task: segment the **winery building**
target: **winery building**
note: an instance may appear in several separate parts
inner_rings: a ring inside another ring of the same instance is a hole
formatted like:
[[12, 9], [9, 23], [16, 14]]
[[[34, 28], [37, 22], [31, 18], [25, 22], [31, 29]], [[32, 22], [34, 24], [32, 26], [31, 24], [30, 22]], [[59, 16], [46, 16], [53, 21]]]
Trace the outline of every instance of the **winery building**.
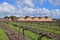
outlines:
[[49, 22], [53, 21], [51, 17], [26, 17], [28, 18], [24, 17], [18, 17], [13, 19], [15, 20], [13, 21], [38, 21]]

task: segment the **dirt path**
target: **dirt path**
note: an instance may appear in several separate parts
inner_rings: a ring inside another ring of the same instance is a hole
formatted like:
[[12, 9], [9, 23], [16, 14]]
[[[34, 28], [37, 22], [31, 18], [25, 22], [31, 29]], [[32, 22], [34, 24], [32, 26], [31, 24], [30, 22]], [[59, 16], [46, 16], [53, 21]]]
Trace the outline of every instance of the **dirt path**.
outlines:
[[32, 40], [28, 38], [25, 36], [24, 36], [16, 31], [11, 29], [2, 23], [0, 23], [0, 27], [4, 29], [5, 30], [7, 35], [8, 35], [9, 40]]

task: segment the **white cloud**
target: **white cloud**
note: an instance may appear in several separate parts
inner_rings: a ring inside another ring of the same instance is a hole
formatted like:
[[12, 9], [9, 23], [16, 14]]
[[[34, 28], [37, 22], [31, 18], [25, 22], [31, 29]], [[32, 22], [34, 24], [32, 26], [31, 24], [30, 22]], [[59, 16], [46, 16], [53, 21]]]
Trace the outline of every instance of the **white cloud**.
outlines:
[[[12, 15], [21, 16], [23, 16], [29, 14], [33, 14], [29, 16], [33, 16], [36, 15], [36, 16], [40, 15], [40, 16], [44, 15], [51, 16], [56, 17], [54, 16], [59, 16], [60, 14], [60, 10], [58, 9], [53, 9], [55, 10], [52, 9], [50, 10], [46, 8], [39, 8], [27, 7], [27, 6], [22, 8], [21, 5], [18, 5], [18, 7], [15, 7], [5, 2], [4, 1], [1, 5], [0, 3], [0, 13], [3, 12], [7, 12], [9, 16], [9, 13], [17, 13]], [[27, 4], [29, 4], [28, 1]], [[42, 14], [42, 15], [41, 15], [41, 14]]]
[[40, 0], [40, 3], [43, 4], [46, 2], [48, 2], [52, 4], [54, 6], [60, 6], [60, 0]]
[[34, 7], [34, 2], [33, 4], [32, 0], [16, 0], [16, 4], [21, 5], [19, 6], [23, 6], [26, 5], [24, 6]]
[[22, 6], [24, 4], [24, 0], [16, 0], [16, 4]]
[[35, 10], [32, 8], [25, 7], [24, 10], [23, 8], [24, 13], [33, 13]]
[[5, 2], [4, 1], [1, 5], [0, 3], [0, 13], [3, 12], [14, 13], [15, 11], [15, 7]]
[[60, 5], [60, 0], [47, 0], [54, 6]]
[[48, 0], [40, 0], [40, 4], [42, 5]]
[[40, 16], [44, 15], [45, 16], [57, 17], [60, 16], [60, 10], [58, 9], [54, 9], [50, 10], [45, 8], [36, 8], [35, 11], [36, 9], [35, 13], [37, 14], [38, 12]]
[[38, 13], [46, 14], [50, 13], [50, 10], [45, 8], [37, 8], [36, 11]]
[[46, 8], [33, 8], [25, 7], [23, 8], [19, 8], [21, 9], [17, 10], [18, 12], [17, 13], [28, 15], [26, 14], [33, 14], [30, 16], [35, 16], [33, 15], [39, 16], [37, 15], [38, 13], [41, 17], [43, 15], [48, 16], [52, 16], [50, 17], [55, 16], [56, 16], [60, 15], [60, 10], [58, 9], [56, 9], [52, 10], [54, 9], [50, 10]]
[[[51, 10], [44, 8], [34, 8], [35, 5], [32, 1], [34, 0], [16, 0], [17, 3], [20, 7], [20, 11], [19, 12], [21, 11], [22, 14], [26, 14], [27, 13], [32, 14], [30, 13], [35, 14], [38, 16], [37, 13], [45, 15], [43, 14], [45, 14], [49, 16], [53, 16], [56, 15], [56, 16], [60, 15], [60, 10], [58, 9], [53, 9], [55, 10], [51, 9]], [[40, 0], [40, 3], [43, 4], [47, 2], [48, 2], [55, 6], [58, 5], [60, 5], [60, 0]], [[25, 4], [30, 6], [31, 7], [25, 6], [25, 5]], [[20, 6], [24, 5], [24, 8], [23, 8]]]
[[60, 10], [58, 9], [57, 9], [50, 11], [54, 14], [52, 15], [60, 15]]
[[25, 0], [25, 4], [26, 4], [30, 7], [34, 7], [34, 5], [32, 1], [33, 0]]

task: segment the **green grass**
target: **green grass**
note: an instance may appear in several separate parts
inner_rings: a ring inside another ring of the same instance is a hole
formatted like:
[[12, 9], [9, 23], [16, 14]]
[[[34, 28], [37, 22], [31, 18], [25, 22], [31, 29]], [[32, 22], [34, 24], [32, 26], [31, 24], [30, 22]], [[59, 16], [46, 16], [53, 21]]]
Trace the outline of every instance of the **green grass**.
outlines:
[[59, 27], [57, 23], [53, 24], [55, 23], [38, 23], [40, 24], [36, 23], [30, 23], [20, 22], [16, 22], [12, 21], [14, 22], [10, 22], [10, 24], [14, 24], [15, 22], [15, 24], [24, 25], [22, 26], [27, 25], [29, 27], [31, 27], [35, 29], [37, 29], [48, 32], [56, 34], [59, 34], [60, 36], [60, 25]]
[[51, 39], [46, 37], [42, 37], [42, 39], [40, 40], [53, 40]]
[[38, 39], [38, 35], [27, 30], [24, 31], [24, 32], [26, 36], [27, 36], [33, 40], [37, 40]]
[[46, 28], [41, 28], [34, 26], [31, 27], [37, 29], [44, 31], [56, 34], [59, 34], [60, 36], [60, 31], [53, 30]]
[[[29, 31], [25, 30], [24, 32], [26, 36], [32, 39], [33, 40], [37, 40], [38, 35]], [[17, 31], [19, 31], [19, 30], [18, 26], [17, 28], [14, 26], [9, 24], [5, 24], [8, 26], [13, 29]], [[22, 33], [22, 29], [20, 29], [20, 33]]]
[[[24, 33], [25, 35], [33, 40], [37, 40], [38, 39], [38, 35], [34, 33], [27, 30], [25, 30]], [[15, 30], [19, 31], [19, 28], [14, 26], [10, 24], [6, 24], [6, 25]], [[20, 28], [20, 33], [22, 33], [22, 28]], [[45, 39], [44, 37], [42, 40], [46, 39], [44, 40], [48, 40], [48, 39], [51, 40], [48, 38]]]
[[0, 29], [0, 40], [8, 40], [8, 38], [5, 32], [1, 27]]

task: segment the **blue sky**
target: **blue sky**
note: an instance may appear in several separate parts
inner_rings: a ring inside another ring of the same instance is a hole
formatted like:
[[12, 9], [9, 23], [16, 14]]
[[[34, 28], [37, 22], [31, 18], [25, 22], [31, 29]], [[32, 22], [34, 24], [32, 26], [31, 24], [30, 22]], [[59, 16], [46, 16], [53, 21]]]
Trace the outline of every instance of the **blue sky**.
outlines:
[[21, 16], [49, 16], [53, 18], [60, 18], [60, 0], [0, 0], [0, 18], [5, 16], [9, 16], [14, 15], [18, 17]]
[[15, 0], [0, 0], [0, 3], [6, 2], [12, 5], [15, 5]]

